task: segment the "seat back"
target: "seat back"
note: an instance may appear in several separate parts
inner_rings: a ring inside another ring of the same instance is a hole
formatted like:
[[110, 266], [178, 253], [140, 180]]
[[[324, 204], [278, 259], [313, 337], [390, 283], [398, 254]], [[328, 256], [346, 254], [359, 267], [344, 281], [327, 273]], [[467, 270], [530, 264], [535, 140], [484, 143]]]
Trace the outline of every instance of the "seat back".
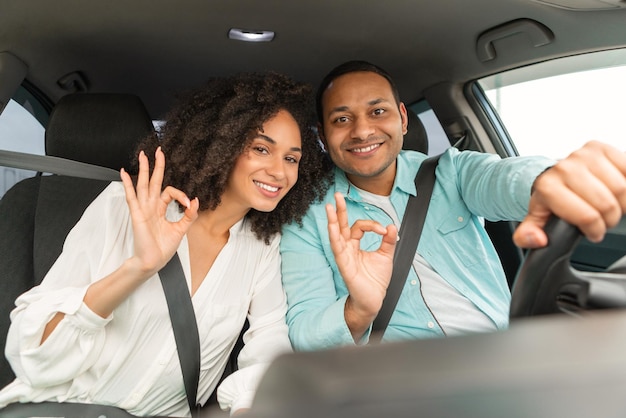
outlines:
[[428, 154], [429, 144], [427, 134], [424, 126], [422, 122], [415, 112], [407, 108], [408, 124], [407, 132], [404, 136], [403, 149], [418, 151], [424, 154]]
[[[60, 253], [67, 233], [77, 222], [86, 208], [101, 191], [108, 185], [110, 181], [94, 180], [74, 177], [53, 175], [29, 178], [18, 183], [5, 194], [0, 202], [0, 346], [4, 348], [9, 325], [9, 313], [14, 307], [14, 301], [22, 293], [41, 282], [43, 278]], [[111, 168], [118, 170], [122, 167], [130, 171], [133, 154], [139, 140], [154, 132], [151, 119], [142, 102], [136, 96], [117, 94], [77, 93], [62, 98], [52, 112], [46, 131], [46, 153], [50, 155]], [[3, 355], [0, 360], [0, 388], [15, 378]]]
[[153, 132], [152, 121], [143, 103], [137, 96], [126, 94], [87, 93], [64, 95], [52, 111], [45, 134], [45, 144], [46, 154], [118, 170], [123, 167], [128, 171], [135, 157], [133, 153], [139, 139]]

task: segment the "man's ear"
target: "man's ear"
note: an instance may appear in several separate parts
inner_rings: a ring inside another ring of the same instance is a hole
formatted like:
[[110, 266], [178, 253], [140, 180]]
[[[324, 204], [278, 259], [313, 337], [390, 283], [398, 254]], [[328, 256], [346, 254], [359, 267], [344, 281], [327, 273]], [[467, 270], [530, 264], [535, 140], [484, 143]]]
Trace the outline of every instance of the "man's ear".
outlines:
[[318, 122], [317, 127], [318, 136], [320, 140], [322, 146], [325, 151], [328, 151], [327, 141], [326, 140], [323, 129], [323, 125], [319, 123]]
[[400, 102], [399, 107], [402, 123], [402, 132], [404, 136], [408, 131], [408, 116], [406, 108], [403, 102]]

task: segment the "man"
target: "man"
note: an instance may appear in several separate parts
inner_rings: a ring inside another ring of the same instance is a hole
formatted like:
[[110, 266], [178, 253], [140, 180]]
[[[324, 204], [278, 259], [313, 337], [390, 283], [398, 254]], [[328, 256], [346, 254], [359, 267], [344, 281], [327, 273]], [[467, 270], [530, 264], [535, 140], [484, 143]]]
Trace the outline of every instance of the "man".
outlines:
[[[336, 167], [335, 180], [323, 202], [311, 207], [301, 226], [291, 225], [284, 229], [281, 244], [283, 280], [289, 307], [287, 317], [292, 343], [299, 351], [368, 342], [372, 322], [380, 309], [389, 282], [397, 233], [409, 196], [415, 194], [414, 178], [425, 154], [402, 150], [403, 135], [407, 132], [407, 112], [390, 77], [383, 69], [366, 62], [354, 61], [337, 66], [323, 80], [318, 91], [319, 134]], [[552, 213], [577, 226], [592, 242], [601, 240], [606, 230], [618, 223], [626, 208], [626, 155], [605, 144], [592, 142], [558, 163], [544, 158], [521, 157], [501, 159], [495, 155], [450, 149], [441, 156], [436, 172], [437, 179], [419, 246], [396, 308], [382, 341], [442, 336], [507, 328], [510, 294], [498, 256], [482, 226], [481, 217], [491, 220], [523, 220], [514, 235], [515, 244], [524, 247], [542, 247], [548, 242], [542, 228]], [[336, 209], [330, 206], [336, 199]]]

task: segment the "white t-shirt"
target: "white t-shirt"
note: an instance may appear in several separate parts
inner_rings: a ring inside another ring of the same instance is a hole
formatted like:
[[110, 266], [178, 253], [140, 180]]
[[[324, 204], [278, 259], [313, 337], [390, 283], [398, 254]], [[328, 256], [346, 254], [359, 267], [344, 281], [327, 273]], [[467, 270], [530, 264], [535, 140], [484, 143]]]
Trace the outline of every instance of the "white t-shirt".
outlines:
[[[421, 292], [423, 299], [441, 328], [447, 336], [479, 332], [495, 331], [496, 327], [493, 321], [464, 296], [455, 289], [442, 277], [437, 273], [423, 257], [416, 252], [412, 265], [419, 279]], [[366, 202], [383, 210], [391, 217], [394, 225], [400, 230], [401, 222], [388, 196], [376, 195], [357, 188], [362, 199]]]
[[[66, 239], [63, 251], [40, 285], [20, 296], [11, 315], [12, 323], [8, 334], [6, 354], [18, 378], [0, 392], [0, 406], [15, 402], [67, 401], [115, 405], [137, 415], [160, 415], [189, 416], [189, 411], [176, 346], [163, 290], [157, 275], [145, 282], [106, 319], [96, 315], [82, 301], [89, 285], [117, 269], [133, 252], [132, 225], [121, 182], [114, 182], [105, 189], [88, 208]], [[269, 362], [277, 355], [291, 350], [285, 320], [286, 300], [281, 284], [278, 236], [268, 245], [254, 236], [244, 219], [231, 228], [230, 237], [192, 299], [199, 330], [201, 350], [201, 368], [197, 400], [203, 404], [216, 386], [247, 315], [250, 323], [245, 346], [239, 356], [239, 371], [229, 376], [219, 388], [218, 397], [222, 407], [236, 409], [250, 406], [256, 385]], [[183, 239], [178, 251], [189, 289], [191, 276], [187, 240]], [[40, 344], [44, 327], [57, 311], [64, 313], [64, 318], [45, 342]], [[178, 220], [182, 216], [173, 202], [168, 209], [167, 219]]]

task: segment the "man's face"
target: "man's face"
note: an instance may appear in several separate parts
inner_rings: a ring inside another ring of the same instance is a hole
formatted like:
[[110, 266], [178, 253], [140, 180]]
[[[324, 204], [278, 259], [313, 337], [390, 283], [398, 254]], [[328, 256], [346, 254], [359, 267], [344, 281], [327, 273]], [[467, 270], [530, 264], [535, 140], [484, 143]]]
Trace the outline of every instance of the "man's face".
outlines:
[[404, 134], [407, 128], [407, 117], [404, 105], [396, 103], [390, 84], [384, 77], [372, 72], [353, 72], [338, 77], [329, 85], [322, 97], [322, 139], [331, 158], [338, 167], [345, 171], [350, 181], [359, 188], [375, 193], [385, 195], [389, 195], [395, 176], [396, 158], [402, 148]]

